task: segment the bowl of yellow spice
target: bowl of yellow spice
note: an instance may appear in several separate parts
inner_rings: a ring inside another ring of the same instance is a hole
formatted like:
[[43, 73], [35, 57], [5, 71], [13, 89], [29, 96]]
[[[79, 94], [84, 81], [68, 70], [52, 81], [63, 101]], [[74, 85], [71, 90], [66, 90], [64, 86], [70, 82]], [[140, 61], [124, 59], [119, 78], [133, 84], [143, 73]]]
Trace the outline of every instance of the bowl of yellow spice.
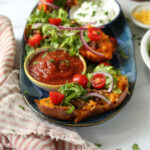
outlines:
[[130, 14], [131, 14], [131, 18], [134, 23], [138, 26], [142, 28], [149, 29], [150, 29], [150, 2], [144, 2], [140, 3], [132, 8]]

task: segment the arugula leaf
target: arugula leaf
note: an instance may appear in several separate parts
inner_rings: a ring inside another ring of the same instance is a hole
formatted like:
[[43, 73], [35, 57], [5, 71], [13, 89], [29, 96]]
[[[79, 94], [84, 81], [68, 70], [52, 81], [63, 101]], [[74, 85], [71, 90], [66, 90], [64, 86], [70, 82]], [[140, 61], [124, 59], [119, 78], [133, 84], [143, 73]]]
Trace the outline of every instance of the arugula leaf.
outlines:
[[62, 104], [63, 104], [68, 106], [69, 104], [71, 106], [69, 110], [66, 111], [67, 114], [70, 114], [74, 111], [75, 107], [71, 104], [70, 103], [70, 102], [72, 99], [76, 99], [80, 97], [82, 95], [87, 93], [87, 90], [82, 87], [82, 86], [77, 84], [76, 82], [76, 84], [72, 83], [66, 83], [65, 85], [61, 86], [61, 89], [60, 87], [59, 92], [63, 93], [65, 95], [65, 99], [64, 99]]
[[65, 114], [70, 114], [74, 111], [75, 107], [72, 105], [69, 110], [65, 111], [67, 113]]
[[136, 144], [135, 143], [132, 147], [132, 150], [140, 150], [139, 146]]
[[65, 98], [63, 102], [67, 105], [69, 104], [70, 100], [78, 98], [82, 95], [87, 93], [87, 90], [82, 87], [82, 86], [77, 84], [76, 82], [76, 84], [72, 83], [66, 83], [66, 84], [60, 87], [59, 92], [63, 93], [64, 95], [65, 93]]

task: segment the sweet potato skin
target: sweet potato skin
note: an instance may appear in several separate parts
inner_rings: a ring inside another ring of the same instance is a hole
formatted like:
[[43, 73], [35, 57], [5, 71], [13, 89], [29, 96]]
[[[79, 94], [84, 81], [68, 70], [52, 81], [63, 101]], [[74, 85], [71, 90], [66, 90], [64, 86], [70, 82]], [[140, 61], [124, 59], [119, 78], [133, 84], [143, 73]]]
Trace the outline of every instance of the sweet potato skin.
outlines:
[[36, 103], [40, 111], [44, 114], [48, 116], [50, 116], [57, 119], [64, 120], [73, 120], [74, 118], [74, 113], [70, 114], [68, 114], [64, 111], [66, 111], [70, 108], [68, 107], [56, 106], [48, 107], [50, 106], [41, 105], [39, 101], [40, 100], [35, 100]]

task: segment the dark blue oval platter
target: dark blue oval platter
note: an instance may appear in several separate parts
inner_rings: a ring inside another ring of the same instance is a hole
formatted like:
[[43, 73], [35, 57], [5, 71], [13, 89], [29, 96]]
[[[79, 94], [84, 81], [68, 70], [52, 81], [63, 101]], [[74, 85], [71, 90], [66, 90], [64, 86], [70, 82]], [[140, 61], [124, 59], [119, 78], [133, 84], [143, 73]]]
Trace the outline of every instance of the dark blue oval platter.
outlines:
[[129, 93], [123, 102], [115, 109], [105, 113], [92, 117], [78, 123], [76, 123], [69, 121], [63, 121], [47, 116], [40, 112], [34, 101], [34, 99], [38, 99], [46, 97], [48, 97], [49, 93], [43, 90], [32, 84], [32, 83], [27, 77], [24, 71], [24, 66], [23, 68], [24, 61], [25, 49], [25, 45], [24, 36], [23, 36], [21, 45], [20, 54], [21, 65], [20, 66], [20, 84], [22, 92], [22, 94], [24, 98], [27, 103], [35, 113], [39, 114], [42, 117], [51, 122], [52, 122], [68, 126], [87, 126], [94, 125], [102, 123], [111, 118], [119, 112], [126, 104], [130, 99], [133, 93], [136, 80], [136, 66], [135, 61], [134, 48], [133, 44], [132, 37], [130, 30], [122, 12], [119, 15], [116, 20], [109, 24], [107, 24], [103, 30], [105, 33], [116, 38], [118, 43], [118, 49], [123, 50], [126, 55], [129, 58], [125, 60], [122, 60], [118, 53], [113, 54], [113, 58], [111, 61], [111, 65], [115, 66], [115, 67], [120, 69], [122, 73], [128, 77], [129, 85]]

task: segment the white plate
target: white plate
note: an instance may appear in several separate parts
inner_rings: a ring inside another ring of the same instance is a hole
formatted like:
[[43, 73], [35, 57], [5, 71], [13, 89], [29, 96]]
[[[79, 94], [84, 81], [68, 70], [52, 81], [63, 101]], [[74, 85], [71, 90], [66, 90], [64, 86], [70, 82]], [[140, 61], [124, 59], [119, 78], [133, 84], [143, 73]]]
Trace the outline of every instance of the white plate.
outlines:
[[133, 22], [134, 23], [138, 26], [145, 29], [150, 29], [150, 25], [146, 25], [138, 21], [134, 18], [132, 14], [135, 12], [138, 12], [144, 9], [145, 10], [150, 10], [150, 2], [143, 2], [135, 6], [131, 9], [130, 14], [131, 19]]

